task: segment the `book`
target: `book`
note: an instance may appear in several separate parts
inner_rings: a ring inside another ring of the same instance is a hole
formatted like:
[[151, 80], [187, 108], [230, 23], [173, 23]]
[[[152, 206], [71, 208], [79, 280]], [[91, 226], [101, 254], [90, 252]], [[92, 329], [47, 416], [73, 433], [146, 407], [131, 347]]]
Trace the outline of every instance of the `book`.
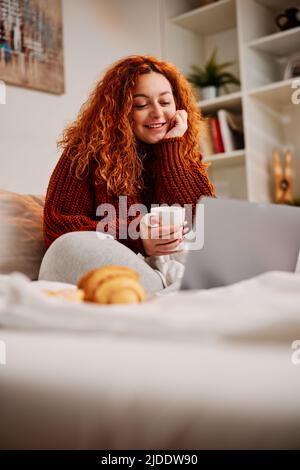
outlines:
[[224, 151], [223, 139], [222, 138], [220, 126], [218, 117], [217, 116], [213, 116], [214, 117], [211, 117], [211, 129], [215, 150], [216, 153], [223, 153]]
[[211, 119], [212, 118], [208, 117], [205, 120], [205, 124], [204, 133], [203, 137], [202, 137], [200, 145], [201, 151], [203, 153], [204, 157], [207, 156], [213, 155], [215, 152], [214, 142], [213, 140], [211, 128]]
[[234, 150], [244, 148], [244, 138], [243, 131], [242, 116], [239, 114], [235, 114], [226, 110], [220, 109], [217, 114], [219, 122], [222, 139], [225, 153], [230, 152]]

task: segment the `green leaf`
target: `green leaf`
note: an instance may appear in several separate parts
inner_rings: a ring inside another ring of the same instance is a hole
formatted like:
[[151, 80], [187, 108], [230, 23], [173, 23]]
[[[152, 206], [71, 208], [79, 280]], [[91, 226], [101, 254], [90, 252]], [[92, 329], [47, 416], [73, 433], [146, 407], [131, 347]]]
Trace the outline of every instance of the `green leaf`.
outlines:
[[240, 80], [236, 76], [229, 72], [224, 71], [236, 63], [233, 61], [229, 61], [218, 64], [217, 59], [217, 48], [215, 47], [207, 61], [203, 67], [194, 64], [190, 66], [192, 73], [187, 76], [187, 79], [193, 84], [199, 87], [210, 86], [215, 86], [219, 88], [225, 85], [230, 84], [240, 85]]

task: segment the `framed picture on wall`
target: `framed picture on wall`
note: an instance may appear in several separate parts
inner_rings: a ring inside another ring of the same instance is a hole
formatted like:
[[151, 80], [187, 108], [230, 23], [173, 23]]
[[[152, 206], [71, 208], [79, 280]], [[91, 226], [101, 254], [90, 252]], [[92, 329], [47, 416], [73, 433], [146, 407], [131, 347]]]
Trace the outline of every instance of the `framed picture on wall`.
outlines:
[[287, 64], [285, 68], [284, 74], [284, 78], [285, 80], [293, 78], [300, 77], [300, 54], [299, 56], [295, 56], [295, 57], [290, 59]]
[[64, 74], [63, 51], [62, 20], [62, 9], [61, 0], [0, 0], [0, 80], [10, 84], [57, 94], [64, 94]]

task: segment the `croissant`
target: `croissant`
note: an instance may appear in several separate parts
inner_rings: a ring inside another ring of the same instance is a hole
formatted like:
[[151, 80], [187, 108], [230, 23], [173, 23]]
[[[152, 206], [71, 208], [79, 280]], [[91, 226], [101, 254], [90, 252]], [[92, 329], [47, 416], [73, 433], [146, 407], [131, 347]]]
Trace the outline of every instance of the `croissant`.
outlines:
[[64, 298], [64, 299], [76, 302], [82, 302], [84, 298], [84, 291], [80, 289], [68, 289], [52, 290], [44, 289], [43, 291], [48, 295], [54, 297]]
[[145, 297], [145, 292], [142, 286], [139, 282], [139, 276], [137, 272], [125, 266], [118, 266], [111, 265], [90, 271], [81, 278], [78, 283], [78, 288], [84, 290], [84, 300], [103, 304], [126, 303], [137, 303], [142, 302]]

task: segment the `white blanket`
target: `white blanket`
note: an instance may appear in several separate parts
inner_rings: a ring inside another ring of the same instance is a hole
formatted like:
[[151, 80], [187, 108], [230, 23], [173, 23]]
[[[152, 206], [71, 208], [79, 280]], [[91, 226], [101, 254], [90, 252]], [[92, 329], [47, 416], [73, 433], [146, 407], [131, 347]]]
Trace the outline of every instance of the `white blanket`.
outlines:
[[[0, 309], [0, 338], [7, 349], [7, 364], [0, 369], [0, 449], [157, 449], [300, 448], [300, 364], [292, 359], [297, 351], [291, 346], [300, 336], [300, 275], [271, 272], [231, 286], [207, 291], [180, 292], [152, 297], [142, 304], [134, 306], [102, 306], [70, 303], [61, 299], [48, 297], [39, 290], [51, 286], [45, 282], [30, 283], [28, 279], [17, 274], [1, 278], [2, 299]], [[53, 288], [66, 287], [52, 283]]]
[[76, 304], [63, 299], [49, 297], [41, 291], [50, 284], [42, 281], [31, 283], [28, 278], [20, 274], [0, 277], [0, 290], [2, 294], [0, 306], [0, 325], [7, 327], [21, 327], [55, 329], [74, 331], [96, 331], [129, 335], [160, 336], [193, 337], [236, 336], [287, 341], [300, 337], [300, 274], [280, 272], [270, 272], [227, 287], [198, 291], [184, 291], [163, 295], [156, 294], [140, 305], [100, 305], [84, 303]]

